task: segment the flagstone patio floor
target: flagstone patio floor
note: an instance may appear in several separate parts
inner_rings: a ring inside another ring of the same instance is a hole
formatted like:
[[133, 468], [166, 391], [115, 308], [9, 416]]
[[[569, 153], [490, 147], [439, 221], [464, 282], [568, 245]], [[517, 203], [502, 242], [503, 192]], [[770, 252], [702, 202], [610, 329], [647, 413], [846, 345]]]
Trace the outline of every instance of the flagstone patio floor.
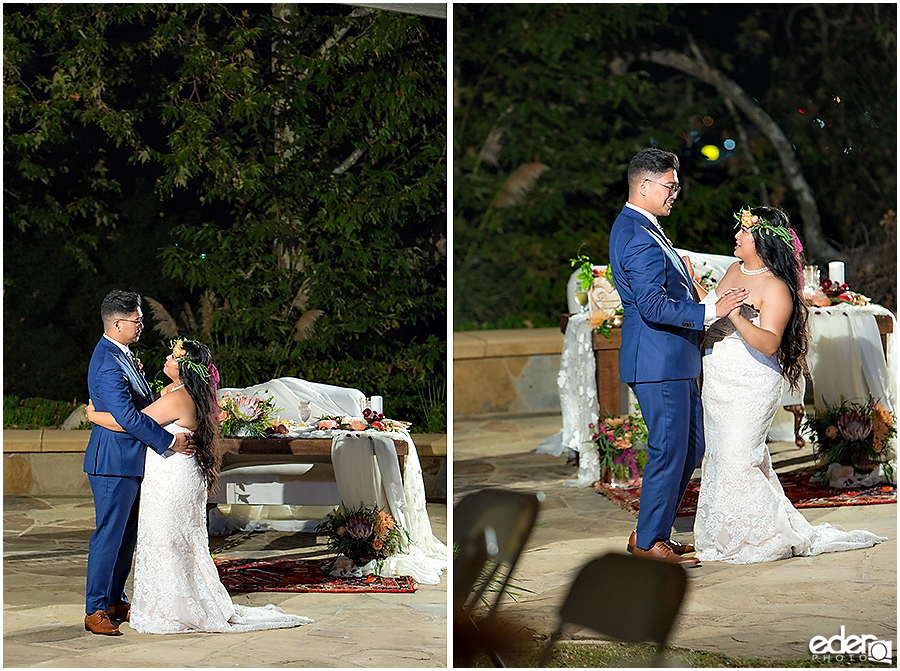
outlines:
[[[892, 642], [895, 656], [897, 648], [897, 504], [882, 504], [848, 507], [801, 509], [801, 513], [812, 523], [828, 522], [849, 529], [867, 529], [890, 539], [871, 548], [751, 565], [707, 563], [688, 571], [688, 592], [670, 641], [671, 645], [743, 658], [789, 659], [809, 658], [809, 641], [816, 636], [834, 637], [845, 627], [846, 636], [870, 634]], [[589, 560], [611, 551], [622, 552], [637, 519], [590, 488], [579, 489], [563, 484], [577, 474], [576, 466], [566, 464], [566, 458], [534, 454], [540, 442], [562, 428], [559, 414], [496, 417], [454, 421], [453, 450], [453, 503], [468, 493], [489, 486], [544, 493], [546, 497], [535, 529], [519, 563], [513, 583], [529, 591], [501, 603], [498, 613], [528, 638], [543, 639], [556, 628], [558, 609], [577, 570]], [[777, 473], [813, 465], [811, 447], [798, 448], [792, 443], [769, 444]], [[693, 541], [693, 517], [678, 517], [674, 538], [682, 542]], [[564, 640], [597, 640], [597, 634], [572, 626], [564, 629]], [[596, 607], [605, 607], [601, 594]]]
[[[137, 633], [124, 623], [119, 637], [97, 636], [83, 630], [84, 591], [88, 541], [93, 528], [93, 505], [90, 497], [4, 497], [3, 524], [3, 667], [110, 668], [189, 667], [445, 668], [447, 664], [447, 572], [439, 585], [423, 585], [413, 594], [258, 593], [233, 595], [236, 603], [261, 606], [272, 602], [288, 612], [310, 617], [316, 622], [296, 628], [237, 634], [193, 634], [149, 635]], [[316, 544], [315, 534], [270, 531], [239, 533], [210, 540], [216, 556], [227, 558], [321, 555], [325, 539]], [[433, 530], [438, 539], [447, 540], [446, 504], [427, 504]]]

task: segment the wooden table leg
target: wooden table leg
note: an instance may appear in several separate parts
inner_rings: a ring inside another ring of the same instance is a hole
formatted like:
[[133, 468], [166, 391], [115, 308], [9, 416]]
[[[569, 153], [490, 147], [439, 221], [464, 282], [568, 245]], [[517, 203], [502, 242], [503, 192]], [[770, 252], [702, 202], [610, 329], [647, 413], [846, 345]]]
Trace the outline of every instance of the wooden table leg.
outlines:
[[784, 409], [794, 414], [794, 422], [795, 444], [799, 447], [805, 446], [805, 441], [800, 434], [800, 429], [805, 412], [803, 404], [792, 405], [784, 406]]

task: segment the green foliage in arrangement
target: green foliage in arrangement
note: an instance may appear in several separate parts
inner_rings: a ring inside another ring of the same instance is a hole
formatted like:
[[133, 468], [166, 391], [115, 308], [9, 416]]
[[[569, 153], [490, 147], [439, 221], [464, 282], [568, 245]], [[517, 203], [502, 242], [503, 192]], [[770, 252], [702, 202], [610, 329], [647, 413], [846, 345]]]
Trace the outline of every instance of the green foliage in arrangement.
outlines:
[[[98, 303], [110, 288], [130, 288], [144, 295], [147, 328], [141, 342], [149, 379], [167, 352], [162, 340], [183, 335], [209, 344], [226, 387], [243, 387], [285, 375], [383, 394], [389, 415], [414, 421], [416, 431], [436, 412], [428, 400], [432, 386], [446, 394], [446, 22], [402, 13], [336, 5], [110, 5], [64, 4], [9, 7], [4, 20], [5, 218], [14, 229], [13, 247], [33, 264], [41, 261], [26, 254], [36, 239], [61, 253], [70, 263], [47, 272], [60, 278], [50, 287], [6, 262], [4, 280], [9, 321], [23, 340], [55, 318], [63, 329], [73, 317], [90, 328], [77, 336], [81, 350], [69, 348], [66, 385], [82, 384], [91, 349], [99, 334]], [[17, 361], [5, 374], [5, 386], [27, 387], [26, 371], [38, 369], [34, 353], [4, 350]], [[37, 296], [44, 312], [36, 314], [30, 296]], [[68, 315], [71, 300], [80, 306]]]

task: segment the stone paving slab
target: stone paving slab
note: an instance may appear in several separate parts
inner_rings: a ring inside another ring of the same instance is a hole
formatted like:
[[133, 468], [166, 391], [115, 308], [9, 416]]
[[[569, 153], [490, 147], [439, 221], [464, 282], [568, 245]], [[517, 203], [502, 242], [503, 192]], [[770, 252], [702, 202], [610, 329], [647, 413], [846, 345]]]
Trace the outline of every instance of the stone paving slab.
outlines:
[[[236, 603], [259, 606], [274, 603], [288, 612], [311, 617], [316, 622], [301, 627], [239, 634], [189, 634], [155, 635], [135, 633], [126, 622], [120, 626], [123, 636], [110, 637], [91, 635], [83, 628], [84, 588], [88, 541], [93, 528], [93, 506], [90, 497], [4, 497], [3, 632], [3, 667], [104, 668], [269, 667], [336, 668], [445, 668], [447, 664], [447, 572], [438, 586], [422, 585], [412, 594], [249, 593], [232, 595]], [[321, 557], [326, 547], [312, 534], [268, 531], [240, 532], [227, 537], [213, 537], [210, 544], [217, 557], [236, 558], [272, 556]], [[427, 507], [435, 535], [442, 540], [447, 539], [446, 505], [429, 503]]]
[[[851, 507], [800, 509], [802, 514], [814, 524], [824, 522], [873, 531], [890, 539], [872, 548], [744, 566], [710, 562], [688, 571], [688, 593], [670, 642], [674, 645], [742, 658], [788, 659], [809, 657], [808, 643], [813, 636], [836, 636], [844, 624], [847, 634], [870, 634], [892, 642], [897, 653], [897, 519], [895, 503]], [[577, 474], [575, 466], [566, 464], [566, 458], [534, 454], [540, 442], [561, 429], [561, 417], [557, 415], [472, 419], [454, 422], [453, 447], [454, 503], [467, 493], [489, 486], [543, 492], [546, 498], [535, 529], [512, 582], [532, 591], [502, 603], [500, 613], [535, 638], [545, 637], [555, 629], [557, 611], [575, 574], [588, 560], [611, 551], [624, 552], [627, 538], [637, 519], [590, 488], [579, 489], [563, 484]], [[800, 449], [792, 443], [773, 443], [769, 447], [778, 473], [813, 465], [810, 445]], [[693, 541], [693, 517], [677, 518], [673, 539], [683, 542]], [[598, 640], [596, 633], [576, 628], [564, 630], [564, 638]]]

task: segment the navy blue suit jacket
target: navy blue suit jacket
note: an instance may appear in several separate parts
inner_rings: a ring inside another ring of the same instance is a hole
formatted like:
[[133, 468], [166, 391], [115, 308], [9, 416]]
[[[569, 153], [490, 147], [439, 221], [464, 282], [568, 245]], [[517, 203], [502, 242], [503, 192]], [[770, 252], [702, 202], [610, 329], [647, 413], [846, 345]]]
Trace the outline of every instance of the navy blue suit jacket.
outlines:
[[625, 206], [614, 223], [610, 236], [609, 253], [613, 278], [624, 307], [619, 373], [621, 381], [628, 383], [652, 382], [697, 378], [701, 369], [700, 345], [704, 327], [705, 306], [696, 303], [690, 278], [681, 259], [666, 239], [644, 215]]
[[140, 411], [154, 401], [148, 384], [136, 367], [114, 343], [103, 337], [96, 346], [89, 365], [88, 378], [89, 393], [96, 410], [110, 413], [126, 433], [113, 431], [94, 425], [85, 453], [84, 472], [93, 475], [143, 476], [147, 445], [161, 454], [167, 450], [172, 441], [172, 436], [151, 418]]

